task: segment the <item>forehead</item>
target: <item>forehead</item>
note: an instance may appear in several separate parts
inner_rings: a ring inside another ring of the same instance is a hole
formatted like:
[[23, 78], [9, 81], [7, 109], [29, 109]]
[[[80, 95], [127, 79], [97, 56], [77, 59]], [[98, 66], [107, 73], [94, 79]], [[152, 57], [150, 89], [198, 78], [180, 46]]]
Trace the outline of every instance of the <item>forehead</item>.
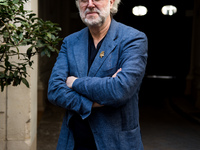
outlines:
[[77, 7], [79, 8], [81, 6], [82, 7], [83, 6], [87, 6], [89, 3], [89, 1], [95, 3], [93, 4], [97, 6], [100, 5], [107, 5], [108, 3], [109, 2], [113, 0], [75, 0], [76, 2]]
[[[108, 2], [112, 0], [110, 0], [91, 0], [93, 2]], [[74, 0], [77, 2], [86, 2], [91, 1], [89, 0]]]

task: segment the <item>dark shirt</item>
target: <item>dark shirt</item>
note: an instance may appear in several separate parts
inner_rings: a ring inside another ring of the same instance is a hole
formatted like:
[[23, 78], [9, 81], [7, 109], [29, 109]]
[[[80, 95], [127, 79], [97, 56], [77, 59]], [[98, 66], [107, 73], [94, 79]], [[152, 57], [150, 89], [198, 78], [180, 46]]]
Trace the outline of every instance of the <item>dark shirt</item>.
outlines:
[[89, 39], [88, 52], [88, 73], [89, 71], [89, 70], [98, 52], [104, 39], [104, 38], [97, 44], [97, 48], [95, 48], [94, 42], [92, 37], [90, 33], [89, 35]]
[[[80, 116], [77, 114], [73, 116], [70, 122], [71, 122], [73, 133], [74, 134], [75, 146], [74, 150], [97, 150], [94, 138], [87, 118], [84, 120], [82, 120]], [[95, 47], [92, 36], [89, 33], [88, 53], [88, 72], [100, 48], [103, 41], [103, 38], [98, 44], [96, 49]]]

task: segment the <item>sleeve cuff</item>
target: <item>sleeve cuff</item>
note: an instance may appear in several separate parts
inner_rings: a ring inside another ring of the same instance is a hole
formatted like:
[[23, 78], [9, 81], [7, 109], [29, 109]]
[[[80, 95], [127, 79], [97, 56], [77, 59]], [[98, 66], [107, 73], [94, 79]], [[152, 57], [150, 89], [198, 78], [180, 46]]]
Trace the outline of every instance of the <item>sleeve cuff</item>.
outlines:
[[[87, 116], [88, 118], [90, 114], [91, 114], [93, 102], [87, 99], [84, 99], [88, 101], [86, 102], [82, 105], [82, 110], [84, 110], [84, 112], [82, 113], [80, 113], [80, 115], [83, 120], [87, 118]], [[81, 111], [81, 110], [80, 109], [80, 111]], [[85, 111], [86, 110], [88, 111]]]

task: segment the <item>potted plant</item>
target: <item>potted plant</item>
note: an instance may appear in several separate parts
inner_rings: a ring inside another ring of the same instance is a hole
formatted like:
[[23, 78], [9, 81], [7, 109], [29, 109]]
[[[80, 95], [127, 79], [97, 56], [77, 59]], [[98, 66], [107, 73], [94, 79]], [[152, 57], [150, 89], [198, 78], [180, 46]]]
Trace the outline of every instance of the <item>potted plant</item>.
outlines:
[[[24, 4], [29, 0], [0, 0], [0, 81], [1, 91], [3, 91], [5, 86], [11, 85], [16, 86], [22, 82], [29, 88], [29, 84], [26, 79], [28, 75], [26, 67], [31, 67], [33, 63], [32, 57], [38, 53], [39, 53], [43, 56], [46, 55], [50, 57], [52, 52], [58, 52], [57, 46], [61, 38], [59, 38], [58, 34], [61, 29], [58, 25], [49, 21], [44, 21], [36, 16], [36, 14], [30, 11], [24, 9]], [[20, 51], [20, 47], [24, 47], [22, 46], [26, 47], [26, 52]], [[17, 57], [17, 61], [12, 60], [13, 57]]]

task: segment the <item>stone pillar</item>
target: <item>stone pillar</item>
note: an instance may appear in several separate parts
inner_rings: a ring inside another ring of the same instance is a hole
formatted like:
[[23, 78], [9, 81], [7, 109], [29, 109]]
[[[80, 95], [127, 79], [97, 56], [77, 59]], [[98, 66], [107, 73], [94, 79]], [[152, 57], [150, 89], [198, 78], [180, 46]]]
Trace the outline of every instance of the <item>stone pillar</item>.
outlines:
[[2, 150], [5, 150], [6, 144], [5, 140], [6, 142], [6, 115], [7, 117], [6, 112], [6, 90], [3, 91], [5, 92], [0, 92], [0, 148], [2, 148]]
[[[33, 69], [27, 67], [27, 70], [30, 76], [27, 79], [30, 85], [30, 88], [27, 88], [23, 83], [19, 86], [15, 87], [9, 86], [5, 88], [4, 92], [0, 92], [0, 150], [36, 150], [37, 132], [37, 77], [37, 73], [38, 67], [37, 69], [38, 56], [36, 56], [32, 59], [34, 60]], [[37, 13], [37, 0], [30, 0], [24, 7], [29, 10], [33, 10]], [[26, 51], [27, 47], [20, 47], [20, 51]], [[15, 61], [18, 59], [14, 60]]]

